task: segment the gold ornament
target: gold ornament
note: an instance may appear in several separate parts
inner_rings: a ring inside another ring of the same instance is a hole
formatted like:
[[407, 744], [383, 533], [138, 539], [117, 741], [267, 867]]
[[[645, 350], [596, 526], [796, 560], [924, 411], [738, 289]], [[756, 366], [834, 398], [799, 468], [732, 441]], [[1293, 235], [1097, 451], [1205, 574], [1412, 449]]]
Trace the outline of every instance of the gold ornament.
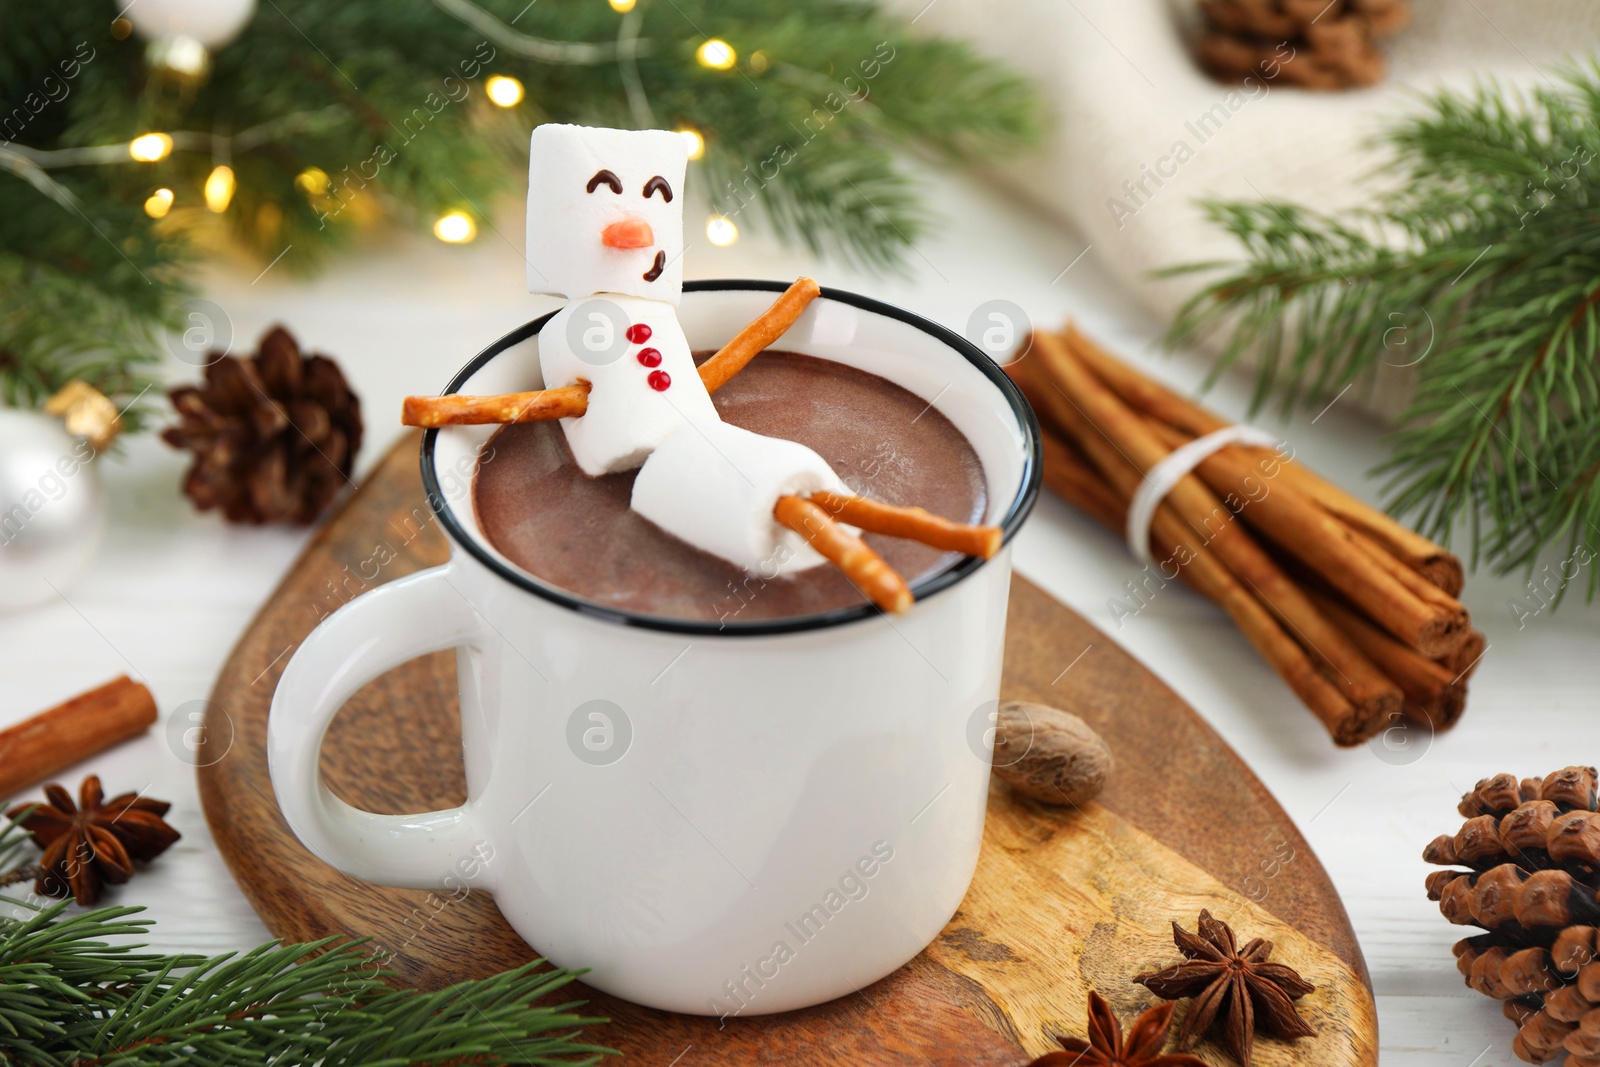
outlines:
[[122, 430], [122, 421], [116, 405], [106, 396], [87, 382], [76, 379], [69, 382], [45, 402], [44, 410], [47, 414], [62, 418], [67, 433], [85, 438], [97, 452], [104, 451]]

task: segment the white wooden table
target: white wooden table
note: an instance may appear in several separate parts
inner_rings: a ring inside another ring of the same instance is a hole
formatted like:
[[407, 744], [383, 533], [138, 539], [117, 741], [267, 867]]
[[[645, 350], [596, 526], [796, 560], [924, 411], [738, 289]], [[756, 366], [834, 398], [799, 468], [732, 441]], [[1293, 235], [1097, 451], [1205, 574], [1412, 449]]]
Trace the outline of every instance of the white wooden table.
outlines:
[[[1476, 779], [1492, 773], [1542, 774], [1571, 762], [1596, 761], [1594, 702], [1600, 615], [1575, 596], [1553, 616], [1545, 612], [1520, 627], [1508, 603], [1520, 590], [1512, 579], [1471, 578], [1465, 600], [1493, 646], [1476, 675], [1468, 712], [1455, 732], [1401, 751], [1335, 750], [1318, 725], [1215, 607], [1175, 584], [1119, 627], [1109, 604], [1138, 572], [1122, 545], [1047, 494], [1018, 542], [1017, 568], [1100, 626], [1196, 707], [1264, 779], [1313, 845], [1343, 896], [1373, 974], [1387, 1062], [1454, 1067], [1515, 1063], [1498, 1005], [1464, 988], [1448, 947], [1459, 935], [1424, 896], [1421, 848], [1436, 834], [1458, 828], [1455, 801]], [[151, 436], [132, 441], [104, 470], [115, 508], [111, 538], [96, 566], [56, 604], [0, 619], [0, 726], [125, 671], [148, 682], [176, 733], [207, 694], [225, 655], [307, 538], [304, 530], [236, 528], [194, 512], [177, 488], [186, 460]], [[258, 267], [214, 267], [204, 294], [224, 309], [245, 352], [267, 326], [282, 321], [307, 345], [337, 357], [363, 401], [369, 433], [362, 460], [368, 465], [396, 438], [400, 397], [439, 388], [465, 359], [494, 337], [552, 305], [524, 291], [520, 212], [514, 207], [470, 247], [446, 247], [430, 239], [385, 237], [306, 284], [279, 267], [254, 281]], [[1179, 386], [1194, 386], [1205, 372], [1203, 360], [1162, 357], [1151, 344], [1159, 326], [1107, 282], [1080, 238], [1054, 230], [976, 183], [929, 176], [929, 193], [947, 222], [912, 253], [909, 277], [884, 277], [812, 259], [748, 235], [731, 249], [712, 248], [690, 222], [689, 276], [791, 278], [801, 273], [899, 303], [961, 331], [976, 306], [993, 298], [1011, 299], [1047, 326], [1074, 315], [1092, 335]], [[68, 781], [97, 770], [111, 790], [143, 787], [175, 804], [171, 820], [185, 834], [181, 843], [116, 896], [117, 902], [148, 905], [164, 948], [218, 952], [246, 947], [268, 937], [212, 847], [189, 764], [165, 725], [64, 775]], [[1370, 499], [1377, 488], [1365, 475], [1383, 455], [1379, 427], [1338, 403], [1314, 422], [1300, 415], [1285, 431], [1306, 462]], [[1245, 383], [1231, 378], [1213, 391], [1208, 402], [1231, 417], [1244, 413]], [[192, 379], [194, 369], [172, 360], [173, 381]], [[1216, 812], [1218, 834], [1232, 830], [1230, 812]]]

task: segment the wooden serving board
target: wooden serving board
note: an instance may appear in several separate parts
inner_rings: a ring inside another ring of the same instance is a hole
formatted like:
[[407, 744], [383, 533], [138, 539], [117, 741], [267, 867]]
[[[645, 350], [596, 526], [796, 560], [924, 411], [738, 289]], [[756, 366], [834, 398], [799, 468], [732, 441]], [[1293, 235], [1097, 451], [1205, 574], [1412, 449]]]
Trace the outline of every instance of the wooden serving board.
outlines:
[[[1217, 735], [1169, 689], [1093, 627], [1024, 579], [1013, 581], [1002, 696], [1062, 705], [1086, 717], [1113, 749], [1116, 770], [1102, 798], [1080, 811], [1042, 806], [994, 784], [978, 871], [962, 907], [936, 942], [910, 964], [857, 994], [797, 1013], [718, 1020], [652, 1011], [588, 989], [589, 1010], [612, 1019], [588, 1035], [642, 1064], [684, 1067], [711, 1063], [1017, 1065], [1056, 1047], [1053, 1034], [1083, 1034], [1087, 989], [1096, 988], [1126, 1017], [1154, 1000], [1131, 976], [1174, 960], [1169, 919], [1191, 928], [1204, 906], [1243, 934], [1272, 939], [1275, 958], [1294, 966], [1318, 988], [1299, 1004], [1319, 1036], [1293, 1044], [1259, 1038], [1256, 1064], [1377, 1064], [1376, 1016], [1364, 963], [1343, 907], [1317, 859], [1271, 795]], [[310, 544], [235, 648], [215, 687], [208, 715], [208, 744], [232, 738], [226, 756], [199, 771], [201, 796], [217, 846], [255, 909], [275, 935], [299, 941], [340, 934], [369, 937], [403, 981], [428, 989], [497, 972], [534, 956], [481, 891], [453, 903], [436, 894], [362, 884], [313, 858], [292, 835], [274, 802], [264, 750], [271, 693], [292, 651], [326, 613], [367, 587], [446, 560], [446, 539], [428, 520], [418, 473], [417, 436], [408, 436]], [[336, 718], [323, 754], [324, 773], [335, 792], [368, 810], [395, 813], [449, 807], [464, 801], [453, 654], [440, 653], [412, 661], [365, 687]], [[1198, 1051], [1210, 1062], [1229, 1063], [1220, 1048], [1204, 1042]]]

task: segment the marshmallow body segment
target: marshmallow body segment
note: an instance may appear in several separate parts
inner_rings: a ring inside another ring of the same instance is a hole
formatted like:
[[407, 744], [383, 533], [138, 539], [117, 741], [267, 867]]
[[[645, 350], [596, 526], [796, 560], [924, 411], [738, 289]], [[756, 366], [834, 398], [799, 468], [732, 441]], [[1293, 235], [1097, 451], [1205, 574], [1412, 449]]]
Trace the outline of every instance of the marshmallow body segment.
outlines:
[[765, 578], [792, 573], [826, 562], [800, 535], [780, 524], [772, 515], [779, 496], [805, 496], [821, 490], [849, 493], [827, 462], [813, 450], [792, 441], [767, 437], [721, 421], [682, 427], [666, 438], [645, 462], [634, 483], [630, 505], [645, 518], [685, 542]]
[[693, 362], [692, 354], [672, 305], [652, 300], [610, 296], [575, 300], [556, 313], [539, 332], [539, 356], [545, 388], [555, 388], [587, 381], [591, 386], [585, 415], [561, 420], [566, 440], [581, 470], [592, 477], [636, 467], [668, 436], [687, 423], [715, 423], [719, 417]]
[[629, 131], [558, 124], [536, 126], [531, 135], [526, 245], [527, 280], [529, 292], [575, 298], [601, 293], [630, 295], [677, 304], [682, 284], [682, 195], [688, 152], [682, 135], [667, 131]]

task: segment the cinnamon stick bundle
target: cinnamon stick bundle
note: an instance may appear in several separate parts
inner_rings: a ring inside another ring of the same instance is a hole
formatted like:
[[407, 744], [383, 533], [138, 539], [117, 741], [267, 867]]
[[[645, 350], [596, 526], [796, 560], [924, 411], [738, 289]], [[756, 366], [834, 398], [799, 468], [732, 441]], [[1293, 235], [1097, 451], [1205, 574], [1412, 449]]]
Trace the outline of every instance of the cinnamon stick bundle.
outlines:
[[[1370, 506], [1298, 463], [1287, 468], [1286, 476], [1294, 485], [1316, 498], [1318, 505], [1383, 544], [1387, 551], [1452, 596], [1458, 596], [1463, 586], [1463, 567], [1458, 557], [1379, 510]], [[1141, 374], [1138, 370], [1105, 352], [1069, 322], [1062, 336], [1075, 355], [1089, 365], [1108, 385], [1136, 409], [1192, 436], [1208, 434], [1229, 426], [1230, 422]], [[1261, 455], [1264, 450], [1247, 449]]]
[[[1224, 448], [1202, 461], [1194, 470], [1216, 492], [1248, 503], [1237, 512], [1249, 524], [1287, 553], [1304, 561], [1393, 635], [1431, 656], [1446, 656], [1462, 643], [1471, 628], [1466, 610], [1460, 603], [1365, 536], [1357, 534], [1289, 479], [1273, 486], [1260, 479], [1258, 461], [1243, 450]], [[1156, 423], [1152, 427], [1171, 449], [1188, 442], [1186, 433]], [[1274, 470], [1287, 470], [1293, 463], [1275, 463]]]
[[[1401, 708], [1401, 691], [1346, 636], [1319, 614], [1303, 591], [1287, 577], [1216, 496], [1193, 474], [1178, 481], [1156, 512], [1171, 511], [1183, 524], [1181, 536], [1175, 539], [1189, 558], [1212, 554], [1255, 596], [1286, 632], [1297, 633], [1306, 652], [1341, 693], [1349, 707], [1316, 709], [1334, 736], [1350, 744], [1363, 739]], [[1047, 374], [1052, 390], [1044, 394], [1054, 419], [1076, 440], [1124, 499], [1130, 499], [1141, 478], [1171, 451], [1144, 422], [1081, 363], [1074, 359], [1061, 339], [1045, 334], [1034, 338], [1035, 368]]]
[[[1356, 712], [1348, 699], [1320, 672], [1301, 646], [1283, 629], [1252, 592], [1244, 588], [1221, 563], [1209, 555], [1193, 555], [1177, 572], [1182, 580], [1223, 608], [1257, 649], [1335, 738], [1350, 737], [1341, 743], [1354, 744], [1375, 730], [1375, 725]], [[1126, 522], [1126, 502], [1102, 479], [1095, 467], [1052, 432], [1043, 437], [1044, 480], [1049, 488], [1120, 534]], [[1179, 551], [1182, 523], [1174, 514], [1158, 512], [1153, 523], [1153, 543], [1161, 557], [1172, 560]], [[1390, 706], [1372, 715], [1393, 713]]]
[[[1464, 709], [1467, 678], [1485, 646], [1458, 599], [1463, 569], [1454, 555], [1270, 448], [1231, 443], [1213, 451], [1173, 484], [1151, 516], [1150, 546], [1166, 579], [1178, 577], [1221, 606], [1341, 746], [1363, 743], [1403, 715], [1442, 730], [1452, 726]], [[1028, 358], [1005, 367], [1037, 411], [1045, 432], [1044, 463], [1046, 486], [1120, 533], [1124, 532], [1130, 502], [1152, 468], [1181, 446], [1231, 424], [1111, 356], [1069, 324], [1061, 334], [1037, 333]]]

